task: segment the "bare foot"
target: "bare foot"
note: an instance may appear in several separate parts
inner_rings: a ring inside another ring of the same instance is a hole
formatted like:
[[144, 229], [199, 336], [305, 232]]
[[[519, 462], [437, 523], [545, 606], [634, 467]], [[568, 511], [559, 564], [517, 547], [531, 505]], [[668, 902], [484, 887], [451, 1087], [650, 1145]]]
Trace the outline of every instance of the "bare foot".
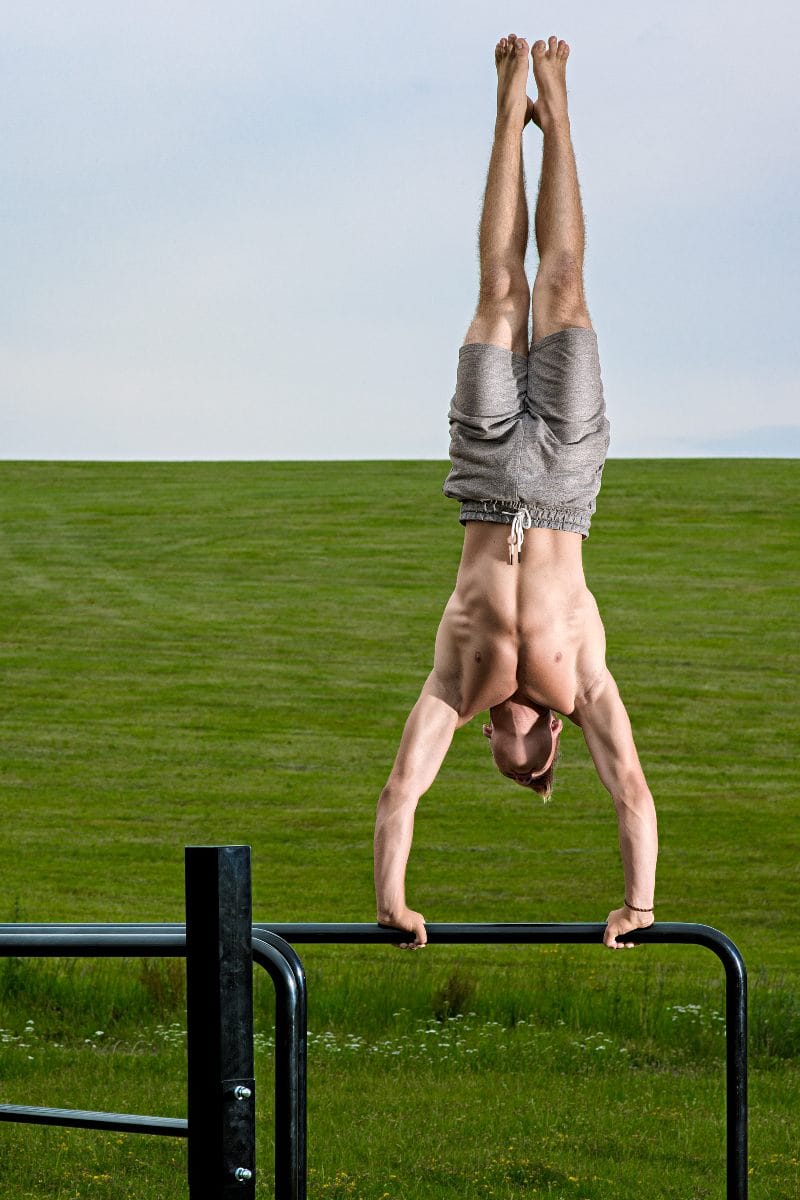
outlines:
[[566, 65], [570, 50], [568, 44], [552, 35], [548, 44], [541, 40], [534, 43], [531, 52], [534, 76], [538, 89], [537, 99], [532, 105], [532, 120], [543, 130], [555, 123], [568, 120], [566, 77]]
[[508, 38], [502, 37], [495, 47], [495, 59], [498, 75], [497, 104], [498, 118], [512, 125], [516, 125], [521, 130], [532, 117], [532, 107], [526, 94], [526, 88], [528, 73], [528, 42], [523, 38], [519, 38], [514, 34], [509, 34]]

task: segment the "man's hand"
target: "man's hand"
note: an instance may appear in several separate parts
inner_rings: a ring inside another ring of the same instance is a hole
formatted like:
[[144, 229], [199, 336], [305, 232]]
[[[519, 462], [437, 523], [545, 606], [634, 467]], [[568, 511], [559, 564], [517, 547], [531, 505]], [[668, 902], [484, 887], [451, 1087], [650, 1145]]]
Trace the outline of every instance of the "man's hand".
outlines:
[[615, 941], [617, 935], [623, 935], [637, 929], [649, 927], [654, 921], [653, 914], [637, 913], [625, 906], [608, 914], [607, 924], [603, 939], [603, 944], [612, 949], [635, 948], [636, 943], [627, 941], [623, 943]]
[[414, 911], [406, 907], [397, 914], [378, 914], [378, 923], [409, 931], [414, 934], [414, 942], [393, 943], [394, 947], [413, 950], [424, 947], [427, 943], [427, 935], [425, 927], [425, 920], [422, 914]]

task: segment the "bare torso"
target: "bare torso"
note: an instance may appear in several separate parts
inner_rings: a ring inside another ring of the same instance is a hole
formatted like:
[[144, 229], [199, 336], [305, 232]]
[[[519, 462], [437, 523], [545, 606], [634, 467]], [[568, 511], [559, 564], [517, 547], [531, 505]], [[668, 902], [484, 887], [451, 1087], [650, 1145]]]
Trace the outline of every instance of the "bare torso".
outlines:
[[435, 674], [457, 708], [461, 723], [511, 697], [544, 705], [568, 717], [605, 668], [605, 635], [596, 602], [586, 585], [582, 565], [580, 534], [533, 528], [526, 530], [520, 564], [510, 565], [508, 558], [509, 525], [470, 522], [466, 525], [464, 546], [455, 589], [446, 607], [436, 637]]

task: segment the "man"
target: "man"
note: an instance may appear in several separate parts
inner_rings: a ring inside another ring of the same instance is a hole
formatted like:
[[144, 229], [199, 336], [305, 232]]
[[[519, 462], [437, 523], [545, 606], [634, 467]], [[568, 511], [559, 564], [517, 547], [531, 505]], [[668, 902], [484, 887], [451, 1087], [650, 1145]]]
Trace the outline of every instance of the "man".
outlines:
[[[559, 712], [580, 727], [600, 778], [616, 804], [625, 880], [625, 904], [608, 914], [603, 944], [617, 950], [635, 945], [615, 938], [652, 924], [658, 843], [655, 807], [639, 762], [627, 714], [605, 660], [605, 636], [596, 603], [584, 581], [581, 552], [599, 487], [608, 441], [596, 338], [587, 309], [583, 286], [584, 224], [568, 114], [566, 82], [567, 44], [552, 37], [535, 43], [530, 51], [538, 94], [535, 103], [526, 94], [529, 47], [512, 33], [494, 49], [498, 75], [497, 115], [480, 228], [480, 289], [477, 309], [459, 354], [456, 390], [450, 409], [452, 468], [443, 487], [446, 495], [460, 499], [465, 535], [457, 582], [438, 629], [433, 669], [406, 723], [396, 760], [378, 805], [375, 834], [375, 875], [378, 921], [413, 933], [402, 949], [426, 945], [424, 917], [406, 905], [405, 875], [417, 802], [434, 781], [456, 730], [488, 708], [491, 720], [484, 728], [496, 766], [504, 776], [549, 798], [562, 723]], [[528, 228], [521, 143], [524, 127], [532, 120], [543, 132], [543, 158], [535, 221], [539, 265], [532, 293], [533, 342], [529, 347], [528, 320], [531, 298], [524, 265]]]

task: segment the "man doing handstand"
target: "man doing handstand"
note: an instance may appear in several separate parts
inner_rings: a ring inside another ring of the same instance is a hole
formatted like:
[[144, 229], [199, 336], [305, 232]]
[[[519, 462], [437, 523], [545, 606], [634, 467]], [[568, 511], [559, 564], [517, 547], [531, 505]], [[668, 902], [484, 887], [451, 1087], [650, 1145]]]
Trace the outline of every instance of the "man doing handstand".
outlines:
[[[603, 944], [613, 949], [634, 946], [615, 938], [652, 924], [658, 839], [655, 808], [636, 751], [628, 716], [605, 660], [605, 636], [597, 605], [584, 580], [581, 543], [588, 534], [609, 440], [595, 334], [586, 305], [583, 281], [584, 223], [568, 113], [566, 82], [568, 44], [553, 37], [535, 43], [530, 51], [538, 94], [535, 103], [526, 95], [529, 47], [512, 33], [494, 49], [498, 76], [497, 114], [479, 234], [480, 282], [478, 307], [459, 353], [456, 387], [450, 409], [452, 467], [443, 487], [446, 495], [460, 500], [464, 542], [456, 584], [437, 630], [433, 668], [406, 723], [394, 766], [379, 799], [375, 832], [375, 878], [378, 921], [414, 934], [402, 948], [418, 948], [427, 942], [423, 916], [406, 905], [405, 878], [417, 803], [434, 781], [456, 730], [487, 709], [491, 719], [484, 727], [496, 766], [504, 776], [549, 798], [564, 715], [581, 729], [600, 779], [615, 801], [625, 880], [625, 904], [608, 915]], [[543, 156], [535, 222], [539, 264], [531, 298], [524, 263], [529, 231], [522, 154], [522, 131], [531, 120], [543, 131]], [[529, 346], [528, 315], [532, 308], [532, 341]]]

